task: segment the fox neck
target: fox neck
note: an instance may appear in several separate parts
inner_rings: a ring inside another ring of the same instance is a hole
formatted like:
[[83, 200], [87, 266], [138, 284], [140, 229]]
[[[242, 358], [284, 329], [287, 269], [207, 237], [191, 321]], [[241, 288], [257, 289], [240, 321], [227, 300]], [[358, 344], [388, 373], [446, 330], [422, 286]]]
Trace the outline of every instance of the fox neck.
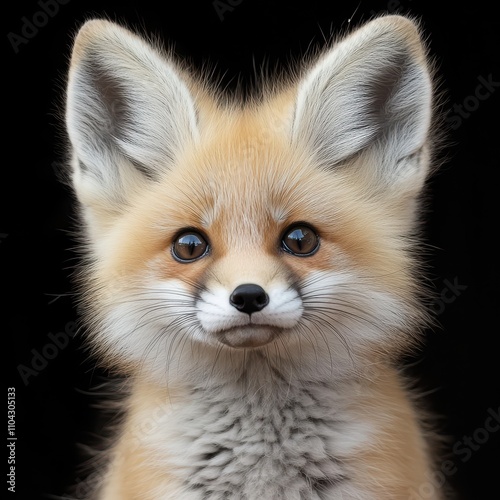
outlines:
[[[369, 364], [359, 352], [355, 354], [346, 349], [332, 353], [329, 345], [325, 342], [303, 342], [298, 345], [292, 346], [279, 339], [274, 342], [259, 349], [234, 349], [223, 346], [218, 348], [194, 343], [179, 349], [171, 356], [165, 371], [165, 378], [162, 382], [155, 378], [153, 382], [160, 391], [164, 388], [169, 391], [172, 389], [204, 391], [222, 390], [241, 397], [253, 392], [268, 393], [276, 404], [284, 387], [288, 393], [294, 385], [315, 384], [334, 387], [347, 381], [351, 382], [361, 378], [371, 378], [371, 374], [379, 362], [372, 353]], [[139, 372], [133, 379], [140, 381], [149, 380]]]

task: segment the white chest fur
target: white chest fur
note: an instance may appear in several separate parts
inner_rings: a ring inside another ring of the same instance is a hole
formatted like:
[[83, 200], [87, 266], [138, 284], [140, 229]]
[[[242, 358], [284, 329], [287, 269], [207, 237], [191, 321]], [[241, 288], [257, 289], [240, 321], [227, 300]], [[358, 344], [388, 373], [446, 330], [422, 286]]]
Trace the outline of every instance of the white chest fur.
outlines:
[[[334, 491], [350, 480], [342, 461], [369, 439], [370, 426], [348, 415], [347, 398], [341, 396], [331, 386], [286, 380], [278, 370], [266, 370], [268, 380], [251, 381], [247, 378], [255, 374], [247, 373], [239, 380], [227, 385], [192, 388], [187, 399], [180, 402], [166, 402], [163, 411], [158, 412], [154, 428], [140, 438], [143, 445], [148, 451], [147, 455], [154, 466], [175, 472], [181, 486], [175, 494], [186, 500], [259, 499], [333, 499]], [[166, 492], [164, 498], [175, 498]], [[351, 395], [355, 384], [351, 384]]]

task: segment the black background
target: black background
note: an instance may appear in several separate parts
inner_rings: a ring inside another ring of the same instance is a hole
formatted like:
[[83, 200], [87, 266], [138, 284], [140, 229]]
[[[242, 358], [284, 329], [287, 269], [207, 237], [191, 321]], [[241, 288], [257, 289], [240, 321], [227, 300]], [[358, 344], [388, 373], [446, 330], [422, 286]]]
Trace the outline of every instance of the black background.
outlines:
[[[438, 296], [443, 293], [444, 301], [433, 303], [441, 327], [429, 333], [426, 346], [413, 360], [412, 371], [442, 429], [449, 437], [454, 473], [446, 475], [462, 499], [487, 499], [498, 495], [500, 466], [499, 432], [484, 430], [491, 412], [498, 412], [500, 389], [498, 345], [498, 279], [493, 276], [498, 258], [497, 217], [499, 150], [498, 103], [500, 92], [498, 83], [487, 88], [484, 81], [500, 82], [498, 55], [500, 26], [490, 8], [479, 2], [456, 3], [443, 11], [411, 0], [362, 2], [221, 0], [229, 9], [218, 13], [213, 1], [142, 2], [84, 2], [66, 1], [52, 17], [43, 18], [41, 5], [35, 1], [7, 2], [2, 34], [7, 68], [3, 75], [6, 141], [3, 146], [7, 155], [1, 166], [2, 219], [0, 229], [2, 308], [1, 322], [8, 368], [7, 387], [16, 387], [16, 497], [34, 499], [63, 494], [67, 486], [80, 478], [75, 468], [82, 458], [76, 442], [89, 442], [91, 431], [99, 432], [92, 392], [102, 375], [82, 347], [80, 339], [74, 337], [44, 366], [36, 364], [36, 373], [20, 374], [24, 367], [32, 368], [35, 351], [41, 352], [50, 341], [48, 335], [64, 331], [78, 318], [70, 274], [75, 263], [72, 194], [58, 181], [55, 173], [64, 159], [65, 138], [60, 119], [62, 95], [73, 33], [85, 19], [102, 15], [156, 35], [195, 65], [215, 65], [230, 89], [238, 81], [251, 82], [255, 67], [283, 68], [309, 50], [324, 45], [324, 38], [356, 25], [381, 12], [397, 12], [419, 16], [440, 76], [447, 145], [441, 156], [445, 163], [429, 184], [430, 203], [424, 229], [427, 243], [433, 251], [428, 255], [429, 274]], [[21, 35], [25, 19], [39, 22], [38, 31], [20, 43], [13, 35]]]

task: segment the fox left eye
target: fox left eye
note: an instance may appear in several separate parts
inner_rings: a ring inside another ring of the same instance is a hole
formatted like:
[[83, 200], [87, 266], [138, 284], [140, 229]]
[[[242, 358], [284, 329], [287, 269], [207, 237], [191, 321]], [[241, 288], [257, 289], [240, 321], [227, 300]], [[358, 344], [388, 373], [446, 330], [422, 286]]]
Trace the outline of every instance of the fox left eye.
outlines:
[[319, 247], [319, 237], [315, 231], [309, 226], [305, 224], [296, 224], [289, 227], [285, 232], [282, 238], [281, 243], [282, 248], [287, 252], [297, 256], [309, 256], [315, 253]]
[[186, 230], [186, 231], [179, 233], [173, 242], [172, 247], [172, 255], [177, 261], [185, 263], [194, 261], [206, 255], [209, 249], [209, 245], [203, 235], [196, 231]]

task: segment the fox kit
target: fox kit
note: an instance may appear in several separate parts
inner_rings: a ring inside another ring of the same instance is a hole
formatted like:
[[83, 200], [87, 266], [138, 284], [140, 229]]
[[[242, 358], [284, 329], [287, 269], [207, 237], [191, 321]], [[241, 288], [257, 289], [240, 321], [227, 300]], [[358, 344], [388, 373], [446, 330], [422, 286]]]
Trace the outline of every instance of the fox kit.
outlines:
[[414, 21], [397, 15], [374, 19], [334, 44], [286, 81], [264, 83], [260, 95], [245, 100], [224, 96], [148, 41], [111, 22], [91, 19], [78, 32], [73, 50], [67, 88], [66, 122], [72, 152], [71, 179], [81, 209], [87, 258], [81, 274], [90, 345], [107, 366], [126, 376], [130, 386], [123, 404], [125, 415], [106, 455], [106, 466], [93, 475], [93, 498], [101, 500], [180, 500], [419, 499], [422, 486], [428, 498], [441, 499], [441, 493], [428, 485], [433, 469], [433, 452], [408, 386], [395, 365], [398, 356], [415, 346], [426, 322], [416, 249], [420, 195], [430, 169], [433, 88], [426, 53]]

